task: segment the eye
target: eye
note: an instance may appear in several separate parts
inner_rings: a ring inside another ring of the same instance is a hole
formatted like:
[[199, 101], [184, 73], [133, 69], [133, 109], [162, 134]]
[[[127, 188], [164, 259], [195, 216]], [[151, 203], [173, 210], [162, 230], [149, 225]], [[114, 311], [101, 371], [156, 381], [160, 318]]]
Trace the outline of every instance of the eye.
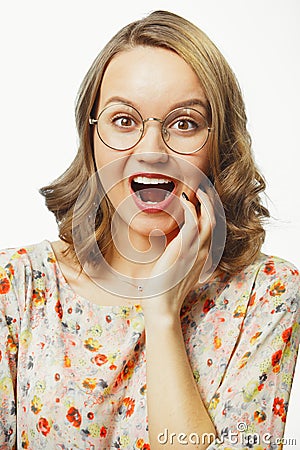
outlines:
[[194, 120], [190, 119], [180, 119], [175, 122], [173, 126], [173, 127], [183, 131], [190, 130], [191, 130], [198, 127], [197, 123]]
[[170, 126], [170, 127], [179, 131], [189, 131], [196, 130], [199, 126], [199, 124], [194, 120], [190, 118], [177, 118]]
[[111, 121], [113, 124], [114, 125], [120, 128], [126, 129], [130, 129], [135, 128], [137, 124], [135, 120], [131, 117], [124, 114], [120, 114], [120, 115], [113, 117]]

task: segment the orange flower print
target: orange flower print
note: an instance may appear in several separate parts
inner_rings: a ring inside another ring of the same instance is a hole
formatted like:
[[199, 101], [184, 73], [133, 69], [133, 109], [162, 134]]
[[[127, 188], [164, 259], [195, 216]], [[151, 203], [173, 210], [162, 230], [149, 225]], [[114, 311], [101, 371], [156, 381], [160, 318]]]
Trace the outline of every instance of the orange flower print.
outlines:
[[33, 304], [38, 307], [46, 304], [46, 299], [44, 290], [39, 289], [35, 289], [34, 288], [32, 297], [33, 301]]
[[27, 449], [29, 448], [29, 444], [27, 432], [24, 429], [21, 434], [21, 445], [22, 449]]
[[79, 428], [81, 424], [82, 419], [81, 415], [78, 410], [74, 407], [70, 407], [67, 413], [66, 417], [67, 419], [75, 428]]
[[99, 366], [103, 365], [103, 364], [107, 363], [108, 359], [106, 355], [102, 354], [100, 354], [96, 355], [93, 359], [92, 357], [92, 362]]
[[135, 446], [137, 447], [135, 448], [142, 449], [144, 444], [144, 440], [141, 438], [137, 440]]
[[65, 355], [64, 358], [64, 366], [67, 367], [71, 367], [71, 360], [68, 355]]
[[270, 295], [274, 297], [274, 296], [278, 296], [283, 295], [281, 294], [285, 292], [285, 287], [281, 280], [277, 280], [277, 281], [273, 283], [273, 284], [270, 288]]
[[266, 263], [264, 269], [264, 273], [268, 275], [272, 275], [276, 273], [275, 267], [274, 265], [274, 261], [270, 261]]
[[282, 398], [281, 398], [278, 397], [274, 398], [273, 406], [272, 410], [274, 414], [284, 418], [285, 420], [285, 408], [284, 399]]
[[127, 380], [131, 378], [134, 370], [134, 366], [135, 366], [134, 360], [129, 360], [117, 377], [114, 384], [115, 389], [123, 380]]
[[256, 332], [254, 336], [252, 336], [250, 340], [250, 344], [253, 345], [257, 339], [262, 333], [263, 332]]
[[41, 410], [43, 406], [43, 405], [40, 398], [35, 395], [32, 400], [31, 403], [31, 410], [32, 410], [34, 414], [38, 414]]
[[47, 436], [49, 434], [50, 430], [50, 426], [48, 420], [45, 418], [40, 418], [37, 425], [37, 430], [45, 436]]
[[246, 316], [245, 315], [246, 309], [244, 305], [238, 305], [234, 311], [233, 316], [234, 318], [238, 318]]
[[253, 306], [254, 303], [256, 298], [256, 292], [255, 292], [251, 295], [250, 299], [249, 304], [249, 306]]
[[102, 426], [100, 430], [100, 436], [101, 438], [105, 438], [107, 435], [107, 428], [104, 426]]
[[245, 353], [242, 358], [239, 364], [238, 368], [240, 369], [244, 367], [246, 365], [251, 354], [252, 353], [248, 351], [248, 352]]
[[140, 448], [142, 450], [150, 450], [150, 445], [145, 442], [144, 439], [138, 439], [135, 444], [136, 448]]
[[215, 336], [214, 339], [214, 345], [215, 349], [219, 349], [222, 345], [222, 343], [221, 339], [217, 336]]
[[288, 343], [290, 340], [292, 333], [292, 327], [287, 328], [284, 332], [283, 330], [282, 337], [283, 341], [286, 343]]
[[254, 419], [259, 423], [264, 422], [266, 419], [266, 415], [264, 411], [255, 411], [254, 414]]
[[61, 319], [63, 318], [63, 311], [61, 303], [59, 299], [58, 299], [56, 303], [55, 310], [60, 320]]
[[86, 389], [94, 390], [96, 388], [97, 384], [97, 379], [95, 378], [85, 378], [82, 383], [83, 387], [88, 388]]
[[85, 340], [84, 344], [85, 348], [86, 348], [92, 352], [95, 352], [99, 350], [102, 346], [98, 341], [92, 338], [89, 338]]
[[123, 401], [123, 404], [126, 408], [126, 417], [130, 417], [133, 414], [135, 406], [135, 400], [129, 397], [125, 397]]

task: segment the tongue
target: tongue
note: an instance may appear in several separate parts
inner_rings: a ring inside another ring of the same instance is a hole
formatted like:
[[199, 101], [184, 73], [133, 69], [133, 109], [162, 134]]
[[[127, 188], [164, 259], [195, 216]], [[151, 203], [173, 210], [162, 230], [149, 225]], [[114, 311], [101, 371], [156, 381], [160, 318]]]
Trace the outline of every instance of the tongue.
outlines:
[[166, 190], [157, 188], [147, 188], [139, 191], [140, 196], [143, 202], [154, 202], [159, 203], [163, 201], [166, 198], [167, 192]]

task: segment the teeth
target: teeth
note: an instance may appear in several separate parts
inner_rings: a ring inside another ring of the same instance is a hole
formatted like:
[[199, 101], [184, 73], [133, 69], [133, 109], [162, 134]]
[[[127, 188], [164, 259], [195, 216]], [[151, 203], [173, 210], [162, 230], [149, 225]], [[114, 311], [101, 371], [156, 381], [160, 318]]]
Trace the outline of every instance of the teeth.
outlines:
[[134, 182], [142, 184], [166, 184], [172, 182], [168, 179], [158, 178], [151, 178], [140, 176], [138, 176], [133, 179]]

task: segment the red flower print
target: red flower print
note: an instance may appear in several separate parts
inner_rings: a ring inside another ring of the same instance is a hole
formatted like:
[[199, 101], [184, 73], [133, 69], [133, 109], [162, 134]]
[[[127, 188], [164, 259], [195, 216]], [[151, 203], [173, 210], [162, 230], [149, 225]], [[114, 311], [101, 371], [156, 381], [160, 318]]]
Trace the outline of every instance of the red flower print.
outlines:
[[272, 365], [273, 367], [278, 365], [282, 356], [282, 350], [279, 350], [273, 354], [272, 357]]
[[107, 428], [104, 426], [102, 426], [100, 430], [100, 436], [101, 438], [105, 438], [107, 435]]
[[282, 337], [283, 341], [286, 343], [288, 343], [290, 340], [292, 332], [292, 327], [287, 328], [284, 332], [283, 330]]
[[45, 418], [40, 418], [38, 422], [37, 427], [38, 431], [41, 433], [45, 436], [47, 436], [48, 435], [50, 431], [50, 427], [47, 419]]
[[60, 320], [61, 318], [62, 320], [63, 315], [63, 311], [60, 300], [58, 299], [56, 303], [55, 310]]
[[0, 278], [0, 294], [6, 294], [10, 289], [10, 282], [8, 278], [6, 277], [2, 278]]
[[18, 250], [17, 253], [19, 254], [23, 254], [27, 253], [26, 249], [22, 248]]
[[100, 366], [106, 363], [108, 360], [107, 356], [103, 354], [100, 354], [96, 355], [93, 359], [92, 357], [92, 362], [98, 365], [99, 366]]
[[272, 275], [276, 273], [275, 267], [274, 265], [274, 261], [270, 261], [266, 263], [264, 269], [264, 273], [266, 273], [268, 275]]
[[278, 397], [274, 398], [273, 406], [272, 410], [274, 414], [274, 415], [283, 416], [285, 413], [284, 399], [282, 398], [280, 398]]
[[129, 397], [125, 397], [127, 398], [124, 398], [123, 403], [126, 407], [127, 408], [126, 413], [126, 417], [130, 417], [133, 414], [135, 405], [135, 400]]
[[69, 422], [76, 428], [79, 428], [81, 424], [82, 418], [79, 412], [75, 407], [71, 407], [68, 411], [66, 417]]
[[148, 444], [144, 444], [142, 448], [142, 450], [150, 450], [150, 445]]
[[209, 310], [215, 306], [215, 304], [213, 300], [211, 299], [207, 299], [204, 304], [203, 307], [203, 312], [206, 314]]
[[89, 412], [87, 415], [87, 416], [89, 420], [93, 420], [94, 418], [94, 413], [93, 412]]

